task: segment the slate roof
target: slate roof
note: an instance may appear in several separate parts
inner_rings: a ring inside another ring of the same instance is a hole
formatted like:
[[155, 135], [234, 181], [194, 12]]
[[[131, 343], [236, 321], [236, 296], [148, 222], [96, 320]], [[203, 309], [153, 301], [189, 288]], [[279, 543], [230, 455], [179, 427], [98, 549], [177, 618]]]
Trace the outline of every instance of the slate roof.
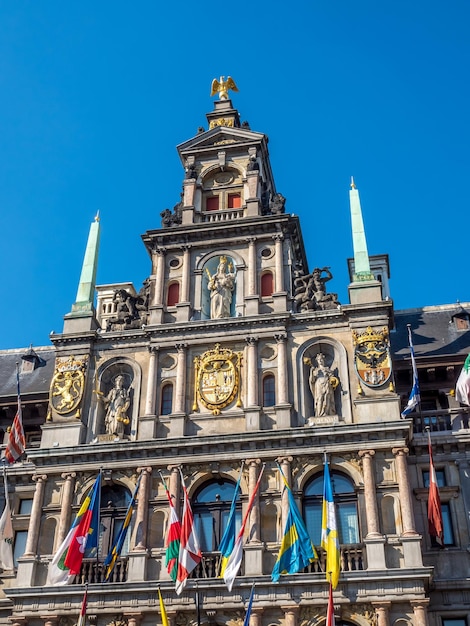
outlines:
[[470, 302], [442, 305], [405, 310], [395, 311], [395, 328], [390, 335], [393, 358], [397, 360], [409, 359], [410, 352], [408, 342], [407, 323], [411, 326], [415, 355], [417, 359], [462, 356], [458, 360], [463, 362], [465, 357], [470, 351], [470, 330], [458, 330], [454, 319], [456, 315], [461, 316], [470, 315]]
[[40, 358], [42, 362], [40, 366], [35, 368], [32, 372], [21, 372], [21, 365], [22, 361], [21, 356], [28, 352], [27, 348], [20, 349], [4, 350], [0, 350], [0, 399], [5, 397], [17, 395], [16, 372], [16, 363], [20, 363], [20, 389], [22, 398], [26, 398], [27, 395], [48, 393], [55, 366], [55, 353], [53, 347], [49, 346], [47, 347], [34, 347], [34, 351]]

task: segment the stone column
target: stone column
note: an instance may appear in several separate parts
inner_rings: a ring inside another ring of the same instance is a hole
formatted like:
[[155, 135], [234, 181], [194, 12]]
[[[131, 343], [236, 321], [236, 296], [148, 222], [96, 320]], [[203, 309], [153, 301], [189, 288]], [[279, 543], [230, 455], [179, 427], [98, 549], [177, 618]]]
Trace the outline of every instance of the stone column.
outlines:
[[277, 343], [277, 368], [278, 372], [277, 381], [277, 391], [276, 404], [288, 404], [287, 364], [287, 336], [285, 333], [275, 334], [275, 339]]
[[247, 350], [247, 407], [258, 406], [258, 377], [257, 348], [258, 338], [250, 336], [245, 339], [248, 347]]
[[142, 467], [137, 470], [141, 475], [140, 483], [138, 492], [136, 514], [134, 525], [135, 529], [135, 544], [134, 551], [141, 551], [147, 548], [148, 514], [149, 491], [152, 472], [152, 467]]
[[40, 525], [42, 513], [42, 509], [44, 498], [44, 494], [47, 477], [46, 475], [33, 475], [32, 479], [36, 482], [36, 487], [33, 499], [27, 538], [24, 556], [29, 557], [36, 556], [39, 537]]
[[256, 430], [260, 430], [260, 410], [258, 396], [258, 355], [257, 348], [258, 338], [250, 336], [245, 339], [247, 346], [247, 355], [246, 359], [247, 367], [246, 384], [247, 388], [245, 413], [246, 425], [246, 429], [250, 431]]
[[145, 409], [145, 416], [155, 416], [156, 382], [156, 374], [158, 362], [158, 354], [159, 348], [155, 346], [149, 346], [148, 350], [150, 354], [147, 384], [146, 402]]
[[[260, 543], [260, 514], [259, 493], [259, 489], [254, 499], [250, 515], [249, 534], [249, 543]], [[261, 461], [260, 459], [251, 459], [247, 461], [249, 469], [249, 491], [250, 499], [255, 489], [258, 478]]]
[[377, 626], [390, 626], [389, 614], [391, 605], [391, 601], [386, 601], [382, 602], [372, 602], [372, 605], [375, 609], [377, 617]]
[[76, 472], [64, 473], [60, 477], [65, 480], [63, 487], [61, 510], [59, 520], [58, 534], [56, 543], [59, 547], [67, 535], [70, 528], [71, 518], [71, 510], [73, 498], [75, 484]]
[[273, 236], [275, 243], [275, 289], [276, 293], [280, 293], [284, 291], [283, 261], [283, 240], [284, 238], [282, 234], [277, 234]]
[[379, 521], [375, 482], [373, 462], [373, 458], [375, 454], [375, 450], [359, 450], [359, 456], [362, 457], [363, 464], [365, 505], [367, 524], [367, 534], [366, 538], [375, 538], [382, 537], [379, 527]]
[[180, 500], [180, 478], [179, 465], [171, 465], [167, 468], [170, 472], [168, 486], [169, 492], [173, 502], [173, 503], [179, 518], [180, 516], [179, 506]]
[[186, 356], [187, 344], [176, 344], [177, 354], [177, 365], [176, 378], [175, 401], [174, 405], [175, 409], [175, 413], [185, 414], [185, 403], [186, 381]]
[[283, 611], [284, 609], [285, 615], [285, 626], [297, 626], [298, 622], [298, 616], [299, 608], [290, 606], [288, 607], [281, 607]]
[[401, 507], [403, 527], [403, 536], [413, 536], [417, 535], [415, 528], [415, 524], [411, 492], [409, 481], [407, 463], [407, 456], [409, 452], [409, 448], [394, 448], [392, 451], [395, 456], [396, 469]]
[[256, 251], [256, 237], [248, 237], [247, 240], [249, 245], [248, 252], [248, 296], [252, 296], [258, 294], [257, 283], [257, 274]]
[[155, 285], [152, 304], [149, 308], [150, 314], [149, 324], [161, 324], [163, 320], [163, 292], [165, 268], [165, 261], [166, 249], [161, 247], [156, 247], [153, 252], [153, 259], [157, 258], [154, 262], [155, 270]]
[[430, 600], [426, 598], [419, 600], [414, 600], [410, 601], [414, 614], [413, 618], [413, 622], [414, 626], [428, 626], [427, 612], [427, 608], [429, 604]]
[[378, 509], [373, 458], [375, 454], [375, 450], [360, 450], [359, 455], [362, 459], [364, 482], [364, 493], [367, 527], [367, 534], [364, 541], [367, 552], [367, 569], [375, 570], [380, 569], [382, 570], [386, 568], [385, 555], [385, 538], [380, 532]]
[[275, 334], [277, 345], [277, 379], [276, 396], [276, 420], [278, 429], [291, 428], [291, 406], [288, 400], [288, 374], [287, 351], [287, 335], [284, 333]]
[[155, 288], [154, 297], [154, 305], [158, 306], [163, 304], [163, 297], [164, 275], [165, 263], [166, 249], [162, 247], [155, 249], [155, 253], [157, 257], [156, 270]]
[[407, 461], [408, 448], [395, 448], [391, 450], [395, 456], [395, 460], [403, 526], [401, 538], [405, 567], [421, 567], [423, 563], [422, 560], [422, 554], [420, 542], [421, 538], [415, 529], [415, 522], [414, 518], [412, 497], [408, 474]]
[[[281, 489], [282, 494], [281, 501], [281, 512], [282, 514], [281, 527], [283, 533], [285, 526], [289, 510], [289, 500], [287, 491], [284, 487], [284, 482], [282, 477], [280, 474], [279, 478]], [[291, 464], [294, 458], [290, 456], [288, 457], [282, 457], [277, 459], [288, 485], [291, 486]]]
[[183, 255], [182, 278], [180, 301], [182, 303], [188, 303], [190, 299], [189, 293], [190, 289], [190, 245], [182, 245]]
[[257, 608], [253, 607], [251, 612], [249, 626], [262, 626], [262, 622], [263, 608]]
[[[263, 567], [262, 563], [263, 557], [263, 546], [260, 535], [260, 512], [259, 489], [254, 499], [249, 522], [249, 537], [244, 549], [245, 556], [244, 567], [244, 576], [253, 576], [262, 575], [263, 571]], [[250, 459], [246, 461], [248, 466], [249, 474], [249, 497], [254, 493], [260, 470], [261, 459]]]
[[142, 614], [140, 613], [123, 613], [123, 617], [127, 618], [127, 625], [130, 626], [139, 626], [141, 622], [142, 618]]

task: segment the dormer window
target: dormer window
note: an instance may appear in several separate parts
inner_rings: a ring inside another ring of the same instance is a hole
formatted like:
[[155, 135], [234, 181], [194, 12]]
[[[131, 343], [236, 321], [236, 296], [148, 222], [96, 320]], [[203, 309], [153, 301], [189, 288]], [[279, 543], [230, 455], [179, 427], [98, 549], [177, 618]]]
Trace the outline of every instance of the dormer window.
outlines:
[[455, 326], [456, 330], [461, 330], [465, 331], [470, 329], [470, 319], [468, 314], [464, 313], [459, 313], [453, 317], [453, 319]]

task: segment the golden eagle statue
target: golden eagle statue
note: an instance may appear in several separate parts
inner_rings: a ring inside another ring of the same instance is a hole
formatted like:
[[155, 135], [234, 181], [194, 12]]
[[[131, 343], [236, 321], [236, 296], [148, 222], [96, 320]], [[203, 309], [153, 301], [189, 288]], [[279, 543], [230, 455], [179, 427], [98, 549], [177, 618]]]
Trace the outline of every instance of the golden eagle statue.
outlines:
[[224, 81], [224, 76], [220, 76], [220, 81], [216, 79], [212, 80], [211, 91], [211, 97], [219, 93], [219, 100], [225, 100], [229, 99], [228, 90], [232, 90], [238, 93], [238, 89], [234, 81], [230, 76]]

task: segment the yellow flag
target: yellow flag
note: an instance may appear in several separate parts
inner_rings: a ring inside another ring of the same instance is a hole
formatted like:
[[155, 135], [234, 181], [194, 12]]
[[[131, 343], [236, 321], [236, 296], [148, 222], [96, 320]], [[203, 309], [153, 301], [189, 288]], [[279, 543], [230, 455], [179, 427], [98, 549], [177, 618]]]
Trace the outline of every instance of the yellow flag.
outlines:
[[160, 607], [161, 616], [162, 624], [164, 626], [169, 626], [168, 618], [162, 596], [160, 590], [160, 588], [158, 588], [159, 601]]

